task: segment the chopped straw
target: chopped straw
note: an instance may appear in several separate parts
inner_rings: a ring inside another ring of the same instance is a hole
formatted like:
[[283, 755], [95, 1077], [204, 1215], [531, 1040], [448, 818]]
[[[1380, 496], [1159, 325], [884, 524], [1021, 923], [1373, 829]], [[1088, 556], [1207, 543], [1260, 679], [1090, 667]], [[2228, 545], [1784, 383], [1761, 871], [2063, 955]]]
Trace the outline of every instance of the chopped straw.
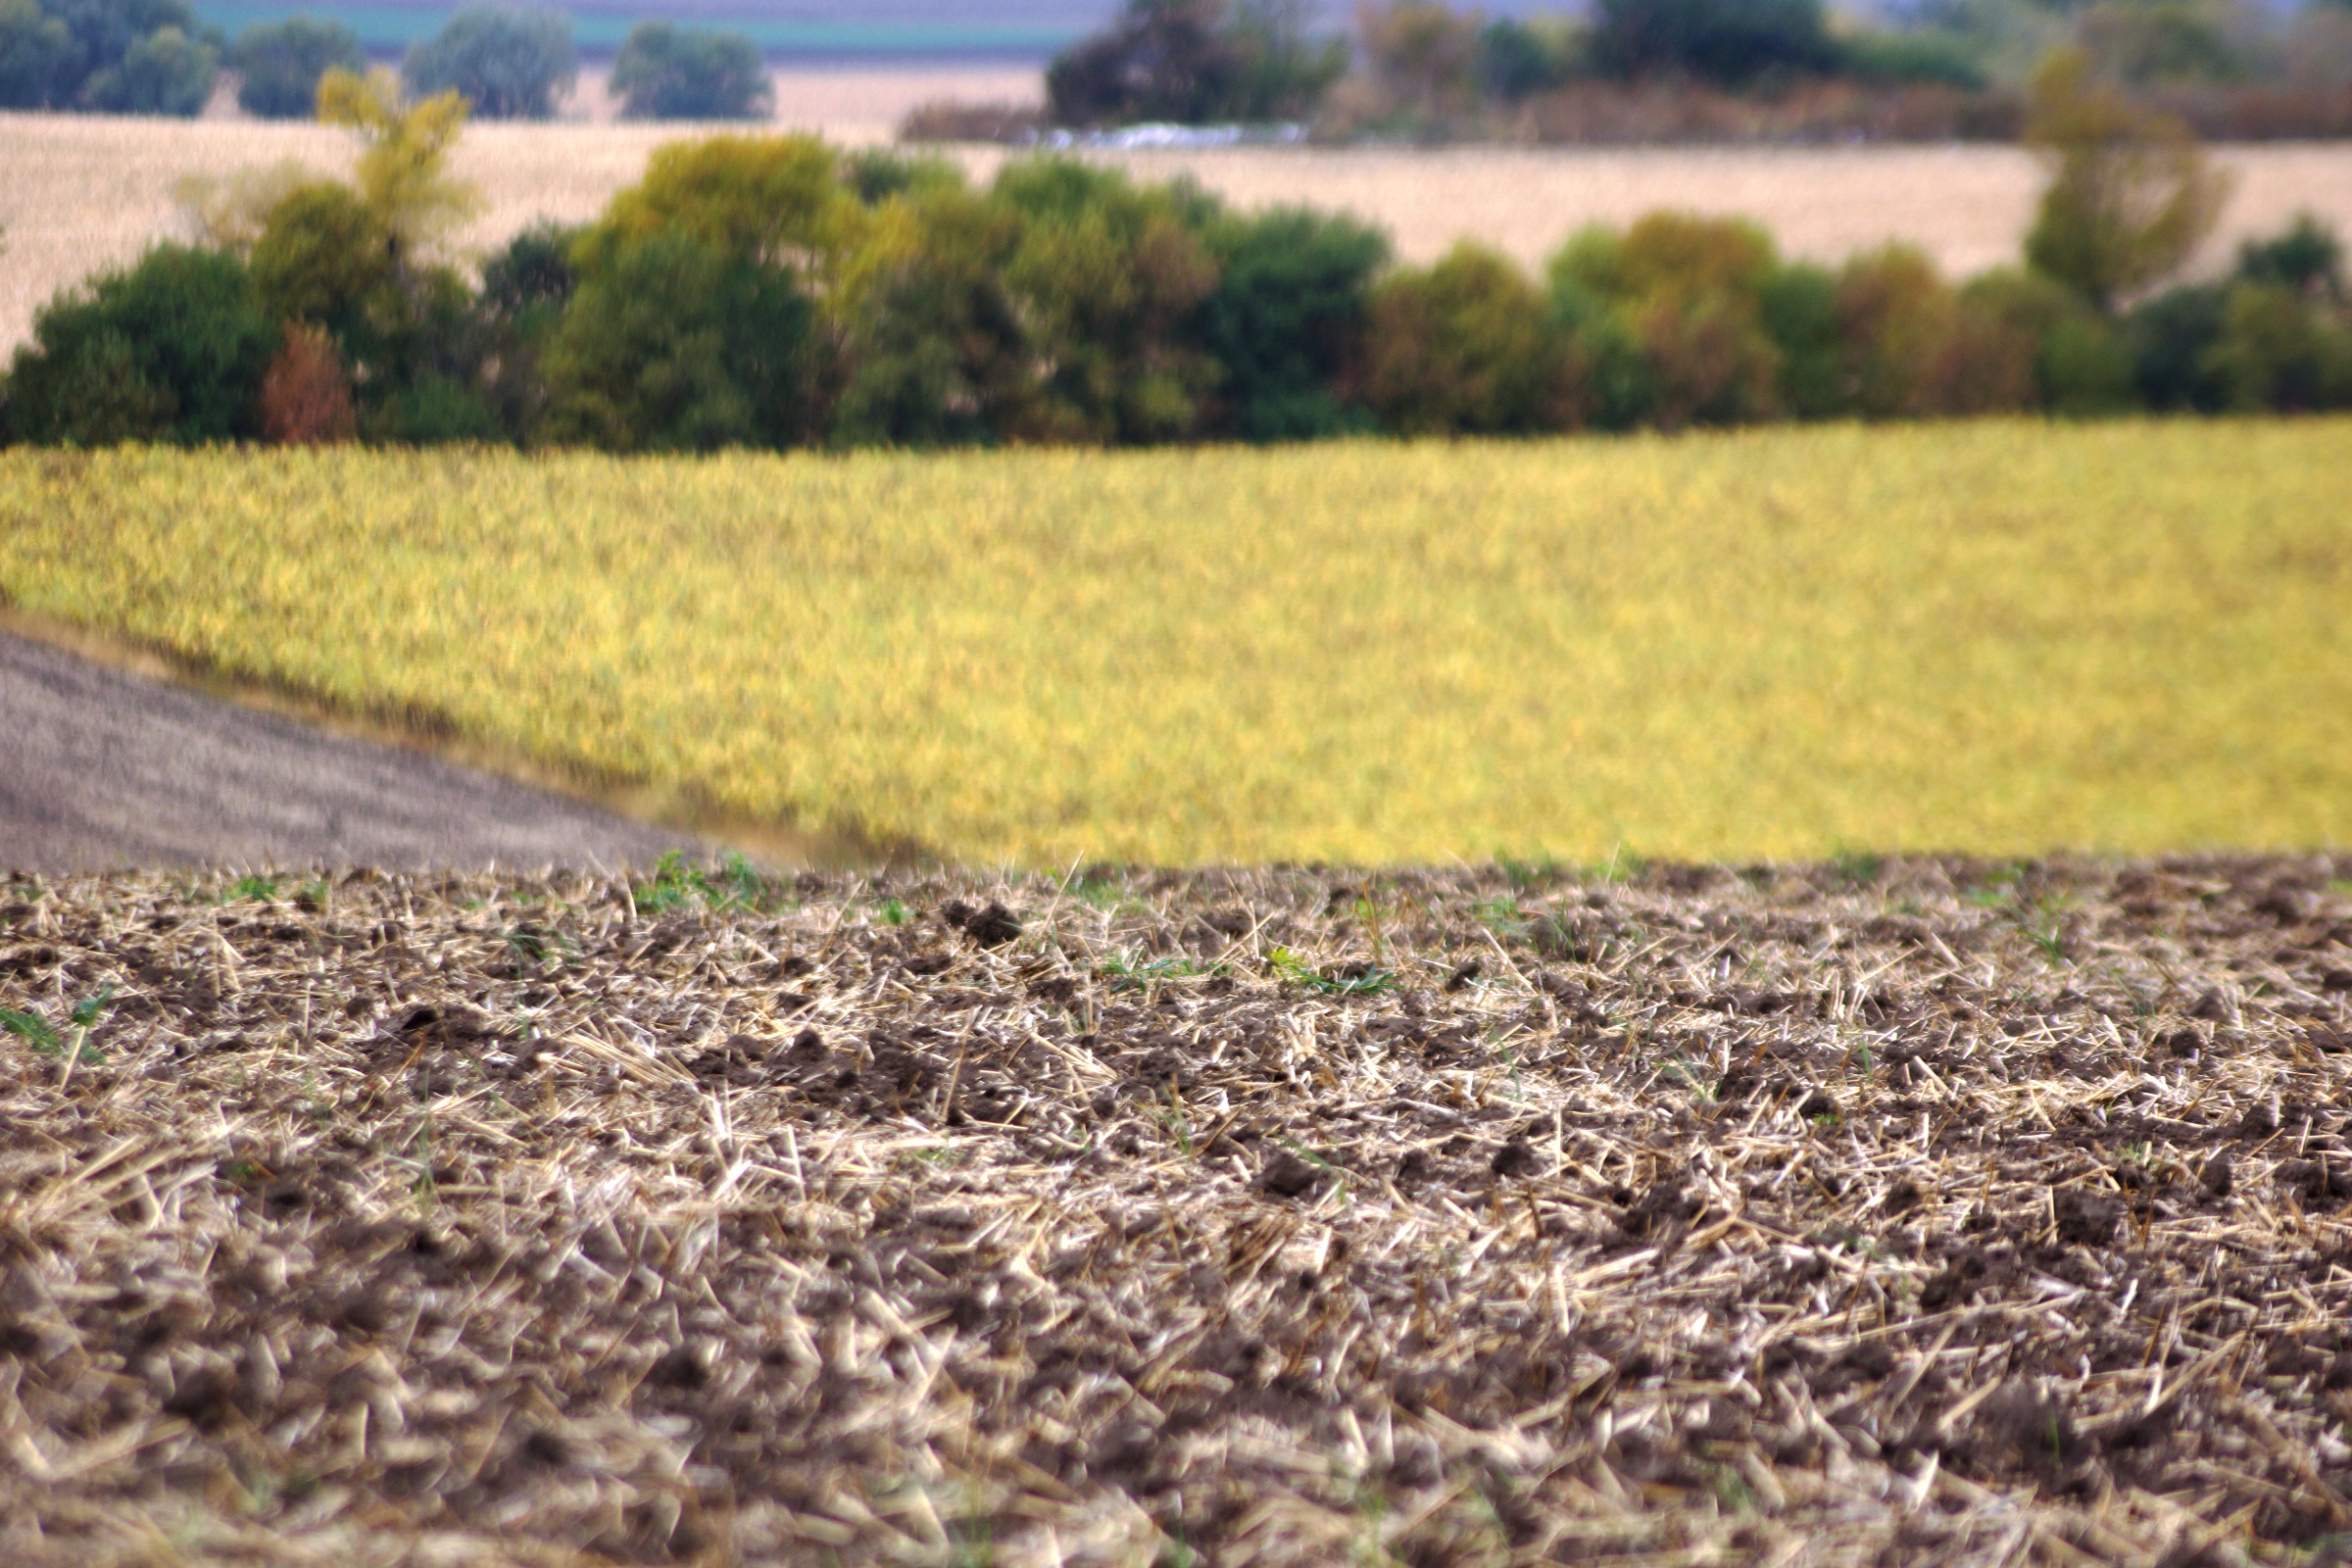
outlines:
[[0, 903], [0, 1559], [14, 1564], [1110, 1563], [2282, 1563], [2352, 1527], [2352, 1239], [2345, 1095], [2352, 1042], [2352, 867], [2318, 858], [1643, 869], [1614, 877], [1534, 868], [759, 879], [672, 865], [659, 877], [16, 878]]

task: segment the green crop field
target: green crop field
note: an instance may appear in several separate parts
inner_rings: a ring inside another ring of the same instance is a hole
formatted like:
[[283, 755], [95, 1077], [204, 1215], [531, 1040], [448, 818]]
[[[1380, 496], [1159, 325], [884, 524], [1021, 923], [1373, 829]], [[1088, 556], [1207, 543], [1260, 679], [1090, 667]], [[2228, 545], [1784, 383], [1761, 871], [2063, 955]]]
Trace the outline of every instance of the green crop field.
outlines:
[[0, 594], [13, 604], [361, 712], [407, 714], [536, 762], [704, 802], [736, 820], [850, 832], [971, 861], [1426, 860], [1488, 856], [1756, 858], [1887, 850], [2282, 848], [2352, 840], [2352, 421], [1975, 423], [1493, 444], [672, 460], [393, 451], [0, 453]]

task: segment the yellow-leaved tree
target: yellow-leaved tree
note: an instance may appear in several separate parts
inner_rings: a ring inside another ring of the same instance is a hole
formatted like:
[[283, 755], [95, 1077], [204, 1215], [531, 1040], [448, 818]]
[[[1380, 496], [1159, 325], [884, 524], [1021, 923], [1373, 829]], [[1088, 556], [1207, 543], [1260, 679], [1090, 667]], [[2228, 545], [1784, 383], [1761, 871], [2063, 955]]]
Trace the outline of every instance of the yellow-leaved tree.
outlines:
[[360, 200], [383, 230], [398, 272], [478, 208], [478, 193], [450, 173], [447, 162], [468, 117], [466, 100], [453, 89], [412, 103], [406, 101], [395, 73], [380, 68], [365, 75], [336, 67], [320, 77], [317, 102], [320, 122], [356, 129], [366, 141], [354, 172]]
[[2229, 192], [2227, 175], [2211, 168], [2193, 133], [2180, 120], [2136, 105], [2119, 88], [2098, 78], [2088, 56], [2072, 49], [2053, 52], [2039, 68], [2033, 85], [2026, 138], [2054, 168], [2025, 250], [2033, 269], [2074, 289], [2101, 310], [2178, 270], [2211, 230]]

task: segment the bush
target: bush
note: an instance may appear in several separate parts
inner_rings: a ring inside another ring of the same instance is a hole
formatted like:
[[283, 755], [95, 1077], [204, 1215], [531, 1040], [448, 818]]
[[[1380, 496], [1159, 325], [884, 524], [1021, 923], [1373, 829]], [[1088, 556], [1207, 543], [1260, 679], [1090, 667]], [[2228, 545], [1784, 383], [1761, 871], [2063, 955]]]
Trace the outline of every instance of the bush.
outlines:
[[556, 98], [570, 88], [578, 68], [567, 19], [559, 13], [530, 11], [493, 4], [472, 6], [452, 16], [433, 37], [412, 48], [402, 70], [411, 91], [424, 96], [452, 90], [462, 95], [477, 115], [494, 119], [551, 119]]
[[52, 302], [36, 316], [32, 344], [18, 349], [8, 382], [7, 423], [16, 440], [91, 447], [133, 439], [190, 444], [227, 440], [256, 433], [256, 395], [281, 336], [259, 306], [244, 265], [228, 254], [164, 243], [151, 250], [134, 267], [100, 276], [86, 293]]
[[1318, 46], [1305, 40], [1295, 8], [1270, 0], [1131, 0], [1107, 28], [1055, 56], [1046, 74], [1048, 102], [1054, 123], [1082, 127], [1149, 122], [1203, 122], [1275, 120], [1308, 115], [1347, 66], [1347, 47], [1336, 40]]
[[2036, 74], [2026, 137], [2056, 166], [2025, 246], [2029, 266], [2076, 290], [2100, 310], [2176, 270], [2210, 230], [2228, 191], [2225, 180], [2209, 169], [2191, 133], [2177, 121], [2138, 108], [2114, 88], [2093, 80], [2086, 56], [2064, 50], [2051, 56]]
[[1599, 0], [1590, 46], [1592, 59], [1602, 71], [1624, 77], [1687, 75], [1727, 85], [1742, 85], [1769, 74], [1834, 74], [1840, 62], [1840, 52], [1828, 30], [1820, 0]]
[[265, 119], [309, 119], [315, 114], [319, 80], [329, 69], [339, 68], [356, 73], [366, 70], [358, 35], [342, 22], [298, 15], [278, 23], [249, 27], [240, 33], [228, 57], [228, 64], [239, 73], [238, 104], [249, 113]]
[[1120, 173], [1065, 160], [1038, 160], [1007, 166], [999, 173], [990, 202], [1018, 220], [1019, 236], [1004, 266], [1003, 279], [1044, 370], [1032, 425], [1017, 433], [1047, 439], [1140, 442], [1174, 441], [1194, 432], [1219, 368], [1181, 334], [1184, 327], [1217, 284], [1217, 266], [1199, 233], [1216, 218], [1214, 205], [1196, 191], [1172, 187], [1139, 189]]
[[1582, 420], [1584, 395], [1537, 290], [1506, 258], [1466, 241], [1428, 270], [1406, 269], [1386, 279], [1372, 295], [1363, 382], [1363, 396], [1387, 427], [1401, 434], [1518, 433], [1572, 427]]
[[1344, 405], [1334, 390], [1345, 372], [1360, 356], [1370, 281], [1389, 257], [1386, 235], [1348, 218], [1295, 209], [1226, 220], [1210, 228], [1208, 239], [1221, 270], [1216, 288], [1200, 305], [1194, 327], [1199, 342], [1226, 372], [1219, 390], [1223, 428], [1250, 441], [1305, 440], [1369, 426], [1369, 415]]
[[773, 107], [773, 89], [757, 44], [744, 34], [706, 29], [681, 29], [666, 21], [648, 21], [634, 25], [616, 56], [610, 78], [611, 89], [621, 98], [626, 118], [659, 120], [752, 120], [767, 118]]
[[289, 322], [284, 327], [283, 346], [263, 376], [260, 391], [260, 427], [266, 440], [287, 445], [319, 445], [347, 441], [355, 434], [357, 421], [350, 379], [332, 338], [320, 328]]
[[1848, 371], [1838, 277], [1822, 267], [1799, 263], [1778, 268], [1764, 281], [1758, 293], [1759, 323], [1780, 356], [1776, 398], [1784, 414], [1799, 419], [1829, 418], [1851, 411], [1854, 396]]
[[2313, 214], [2299, 213], [2285, 232], [2269, 241], [2245, 241], [2240, 247], [2236, 275], [2249, 282], [2282, 284], [2306, 299], [2338, 299], [2344, 294], [2343, 248], [2337, 236]]
[[1959, 292], [1963, 305], [1994, 324], [2029, 360], [2033, 374], [2033, 404], [2053, 413], [2081, 416], [2126, 412], [2138, 406], [2132, 353], [2120, 332], [2080, 294], [2044, 274], [2016, 269], [1999, 269], [1970, 280]]

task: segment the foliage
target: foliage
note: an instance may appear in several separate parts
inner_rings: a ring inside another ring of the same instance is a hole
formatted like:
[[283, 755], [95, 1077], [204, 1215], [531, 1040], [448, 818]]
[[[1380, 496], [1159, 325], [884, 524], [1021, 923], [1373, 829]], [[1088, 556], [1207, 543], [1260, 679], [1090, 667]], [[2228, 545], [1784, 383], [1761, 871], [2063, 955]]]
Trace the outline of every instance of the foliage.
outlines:
[[1384, 281], [1373, 295], [1363, 376], [1363, 396], [1388, 427], [1404, 434], [1521, 433], [1569, 426], [1581, 417], [1581, 395], [1538, 291], [1504, 258], [1465, 241], [1428, 270], [1403, 270]]
[[1467, 107], [1476, 92], [1481, 51], [1479, 27], [1473, 19], [1453, 12], [1444, 0], [1364, 0], [1357, 11], [1357, 24], [1373, 82], [1406, 118], [1407, 128], [1424, 129], [1439, 127]]
[[1303, 35], [1303, 8], [1289, 0], [1131, 0], [1106, 28], [1057, 55], [1047, 71], [1048, 103], [1054, 123], [1082, 127], [1151, 121], [1195, 123], [1281, 120], [1308, 115], [1348, 64], [1346, 45], [1337, 39], [1315, 44]]
[[1610, 74], [1630, 77], [1679, 74], [1729, 85], [1741, 85], [1767, 74], [1833, 73], [1840, 55], [1829, 32], [1820, 0], [1597, 0], [1590, 48], [1594, 64]]
[[72, 103], [87, 74], [79, 69], [80, 55], [74, 35], [64, 22], [34, 0], [0, 0], [0, 109], [33, 109], [63, 107]]
[[1596, 302], [1615, 318], [1607, 331], [1631, 337], [1646, 360], [1650, 389], [1647, 416], [1670, 428], [1692, 422], [1729, 422], [1774, 415], [1780, 354], [1763, 327], [1761, 299], [1778, 264], [1769, 236], [1744, 220], [1657, 212], [1640, 220], [1621, 235], [1594, 228], [1576, 235], [1551, 264], [1555, 301], [1578, 294]]
[[214, 44], [169, 24], [132, 41], [118, 65], [98, 72], [83, 86], [83, 97], [90, 107], [111, 113], [193, 118], [209, 100], [220, 72], [220, 53]]
[[262, 311], [243, 262], [222, 253], [161, 243], [128, 269], [101, 275], [83, 292], [53, 302], [36, 316], [33, 342], [17, 350], [7, 384], [6, 425], [14, 439], [49, 445], [99, 446], [128, 440], [204, 444], [256, 434], [255, 400], [261, 378], [278, 343], [278, 332]]
[[773, 108], [773, 89], [757, 44], [746, 34], [703, 28], [679, 28], [667, 21], [645, 21], [632, 27], [613, 62], [609, 83], [629, 118], [659, 120], [764, 120]]
[[1539, 17], [1525, 19], [1504, 17], [1488, 22], [1477, 33], [1473, 75], [1480, 90], [1490, 97], [1510, 104], [1558, 86], [1568, 79], [1582, 62], [1582, 39], [1558, 18]]
[[840, 184], [834, 152], [815, 136], [726, 134], [657, 146], [638, 184], [615, 194], [603, 218], [583, 237], [583, 256], [592, 263], [599, 252], [626, 240], [670, 232], [688, 234], [717, 253], [788, 271], [810, 282], [830, 274], [853, 242], [861, 215], [855, 197]]
[[264, 375], [260, 390], [259, 424], [266, 439], [283, 445], [318, 445], [350, 440], [357, 432], [357, 413], [350, 380], [333, 338], [318, 326], [290, 321], [285, 324], [283, 346]]
[[814, 363], [812, 303], [784, 270], [720, 248], [683, 228], [581, 243], [579, 280], [543, 362], [551, 390], [550, 434], [558, 441], [586, 441], [617, 451], [706, 451], [732, 446], [788, 446], [801, 441], [810, 428]]
[[366, 63], [357, 34], [341, 21], [297, 15], [280, 22], [252, 26], [239, 33], [226, 62], [239, 74], [238, 104], [249, 113], [266, 119], [308, 119], [317, 109], [318, 83], [328, 70], [338, 68], [356, 74], [366, 71]]
[[978, 863], [1433, 860], [1494, 851], [1598, 861], [1621, 844], [1672, 858], [1822, 856], [1842, 843], [2004, 857], [2057, 842], [2136, 854], [2185, 843], [2300, 846], [2352, 840], [2352, 732], [2320, 716], [2352, 710], [2352, 662], [2342, 658], [2344, 418], [2282, 421], [1826, 425], [1651, 439], [1107, 453], [1007, 452], [615, 460], [591, 454], [162, 452], [0, 455], [0, 592], [9, 603], [370, 711], [427, 710], [492, 747], [702, 800], [738, 818], [853, 827]]
[[363, 332], [368, 303], [393, 281], [393, 246], [381, 219], [349, 185], [318, 180], [287, 193], [271, 210], [249, 253], [255, 287], [262, 304], [276, 320], [323, 325], [345, 339]]
[[2189, 130], [2178, 121], [2137, 107], [2113, 87], [2093, 79], [2089, 60], [2078, 51], [2062, 51], [2051, 56], [2035, 76], [2027, 137], [2054, 169], [2025, 248], [2029, 264], [2106, 311], [2121, 297], [2156, 282], [2180, 267], [2211, 228], [2228, 190], [2224, 177], [2210, 168]]
[[462, 96], [473, 112], [489, 119], [551, 119], [557, 97], [570, 89], [578, 70], [567, 19], [561, 12], [524, 10], [502, 4], [478, 4], [455, 13], [431, 38], [413, 46], [402, 68], [410, 90], [426, 97], [452, 91]]
[[321, 122], [358, 130], [365, 143], [354, 172], [360, 198], [389, 240], [394, 268], [404, 268], [422, 257], [435, 240], [473, 210], [479, 199], [473, 189], [448, 173], [448, 159], [468, 116], [468, 101], [451, 89], [415, 102], [404, 101], [398, 80], [382, 70], [364, 76], [331, 68], [320, 80], [317, 104]]
[[1250, 441], [1311, 439], [1368, 426], [1366, 412], [1344, 404], [1337, 390], [1361, 355], [1369, 285], [1389, 258], [1388, 239], [1378, 231], [1348, 218], [1294, 209], [1218, 220], [1205, 235], [1218, 267], [1218, 284], [1198, 308], [1193, 330], [1200, 345], [1225, 371], [1218, 393], [1222, 428]]
[[860, 189], [881, 195], [857, 254], [829, 302], [850, 369], [831, 417], [830, 438], [837, 444], [929, 447], [981, 443], [1031, 425], [1034, 387], [1027, 334], [1003, 274], [1023, 231], [1017, 215], [973, 193], [957, 172], [898, 166], [885, 176], [882, 166], [870, 160], [861, 166]]
[[996, 178], [990, 201], [1021, 226], [1002, 272], [1043, 371], [1031, 425], [1017, 434], [1066, 440], [1153, 442], [1192, 434], [1219, 370], [1180, 331], [1217, 283], [1216, 262], [1200, 234], [1215, 215], [1208, 199], [1186, 187], [1138, 188], [1120, 172], [1068, 160], [1046, 159], [1007, 165]]

